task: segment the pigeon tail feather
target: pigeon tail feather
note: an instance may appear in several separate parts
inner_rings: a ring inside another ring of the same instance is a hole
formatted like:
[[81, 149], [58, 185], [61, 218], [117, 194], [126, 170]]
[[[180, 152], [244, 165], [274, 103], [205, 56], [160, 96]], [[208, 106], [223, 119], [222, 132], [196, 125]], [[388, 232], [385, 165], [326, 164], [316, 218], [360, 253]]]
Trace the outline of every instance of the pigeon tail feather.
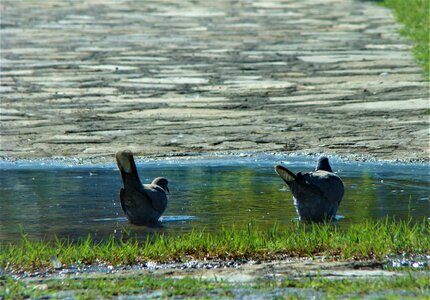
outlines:
[[275, 168], [276, 173], [284, 180], [287, 184], [292, 182], [296, 180], [297, 179], [296, 175], [289, 170], [283, 166], [279, 165], [278, 164]]

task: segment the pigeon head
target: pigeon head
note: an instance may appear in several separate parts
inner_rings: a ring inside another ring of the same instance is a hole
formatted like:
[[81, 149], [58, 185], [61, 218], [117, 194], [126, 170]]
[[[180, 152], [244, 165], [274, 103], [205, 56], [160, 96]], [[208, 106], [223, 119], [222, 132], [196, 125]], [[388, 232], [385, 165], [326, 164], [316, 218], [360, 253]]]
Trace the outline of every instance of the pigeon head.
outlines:
[[333, 172], [329, 163], [329, 161], [327, 157], [323, 156], [321, 157], [319, 157], [317, 163], [315, 170], [316, 171], [321, 170], [329, 172]]
[[166, 178], [162, 177], [156, 177], [152, 182], [152, 184], [160, 186], [164, 191], [170, 192], [168, 186], [168, 180]]

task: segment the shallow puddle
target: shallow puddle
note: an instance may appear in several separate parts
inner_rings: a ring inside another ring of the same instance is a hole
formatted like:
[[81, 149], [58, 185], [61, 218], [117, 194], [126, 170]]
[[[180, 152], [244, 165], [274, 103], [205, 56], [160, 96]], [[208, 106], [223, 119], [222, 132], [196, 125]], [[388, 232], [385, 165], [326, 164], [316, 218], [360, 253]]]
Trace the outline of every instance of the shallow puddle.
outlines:
[[[291, 156], [265, 155], [261, 156], [226, 156], [210, 158], [200, 157], [185, 160], [169, 158], [149, 161], [136, 160], [141, 179], [145, 183], [160, 175], [169, 178], [170, 201], [162, 221], [163, 228], [148, 228], [129, 225], [119, 205], [118, 192], [121, 185], [120, 176], [115, 164], [80, 165], [75, 163], [58, 161], [42, 161], [0, 162], [0, 240], [4, 242], [20, 240], [20, 225], [30, 238], [43, 238], [52, 239], [55, 235], [74, 239], [92, 234], [97, 240], [113, 233], [119, 236], [128, 233], [144, 237], [148, 232], [186, 232], [198, 227], [213, 231], [234, 226], [239, 229], [251, 222], [260, 228], [271, 228], [275, 223], [282, 224], [296, 222], [296, 213], [293, 206], [291, 194], [273, 170], [275, 164], [282, 163], [295, 172], [313, 170], [316, 158], [307, 156]], [[343, 178], [346, 190], [344, 198], [338, 211], [340, 227], [367, 219], [379, 219], [387, 216], [405, 219], [421, 220], [430, 217], [429, 165], [417, 164], [377, 163], [373, 162], [365, 163], [350, 162], [331, 158], [333, 170]]]

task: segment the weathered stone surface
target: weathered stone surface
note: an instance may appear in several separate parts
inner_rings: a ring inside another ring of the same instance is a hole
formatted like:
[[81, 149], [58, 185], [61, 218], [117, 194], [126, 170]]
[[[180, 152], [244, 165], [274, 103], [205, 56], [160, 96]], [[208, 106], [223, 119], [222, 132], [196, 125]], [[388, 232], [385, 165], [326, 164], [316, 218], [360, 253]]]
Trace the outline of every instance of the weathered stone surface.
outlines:
[[2, 0], [1, 5], [1, 21], [0, 155], [4, 157], [26, 158], [64, 155], [86, 157], [111, 155], [119, 149], [128, 148], [140, 154], [155, 155], [178, 152], [245, 151], [320, 152], [343, 154], [369, 154], [381, 159], [429, 160], [429, 88], [420, 69], [410, 56], [411, 45], [397, 34], [398, 27], [389, 11], [368, 1], [345, 0], [221, 1], [30, 1]]

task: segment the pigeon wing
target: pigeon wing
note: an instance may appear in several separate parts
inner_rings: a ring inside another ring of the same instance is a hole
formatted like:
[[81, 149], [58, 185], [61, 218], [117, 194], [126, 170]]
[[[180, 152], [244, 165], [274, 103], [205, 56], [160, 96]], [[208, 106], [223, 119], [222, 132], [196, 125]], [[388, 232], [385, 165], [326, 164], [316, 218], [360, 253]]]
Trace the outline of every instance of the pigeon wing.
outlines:
[[151, 206], [157, 211], [161, 213], [163, 213], [166, 208], [167, 204], [167, 196], [164, 190], [160, 187], [156, 185], [152, 184], [144, 184], [143, 187], [144, 192], [150, 200]]
[[304, 175], [306, 182], [315, 189], [319, 190], [322, 196], [327, 199], [331, 201], [337, 201], [339, 205], [344, 193], [344, 188], [342, 180], [336, 175], [330, 172], [320, 170], [320, 171], [311, 172]]
[[126, 189], [122, 188], [120, 190], [120, 204], [123, 211], [126, 212], [125, 205], [125, 190]]
[[120, 191], [120, 200], [121, 206], [123, 210], [129, 217], [133, 218], [137, 217], [144, 212], [147, 211], [148, 207], [152, 207], [152, 202], [149, 196], [145, 192], [141, 185], [139, 189], [133, 188], [127, 189], [129, 188], [122, 188]]

